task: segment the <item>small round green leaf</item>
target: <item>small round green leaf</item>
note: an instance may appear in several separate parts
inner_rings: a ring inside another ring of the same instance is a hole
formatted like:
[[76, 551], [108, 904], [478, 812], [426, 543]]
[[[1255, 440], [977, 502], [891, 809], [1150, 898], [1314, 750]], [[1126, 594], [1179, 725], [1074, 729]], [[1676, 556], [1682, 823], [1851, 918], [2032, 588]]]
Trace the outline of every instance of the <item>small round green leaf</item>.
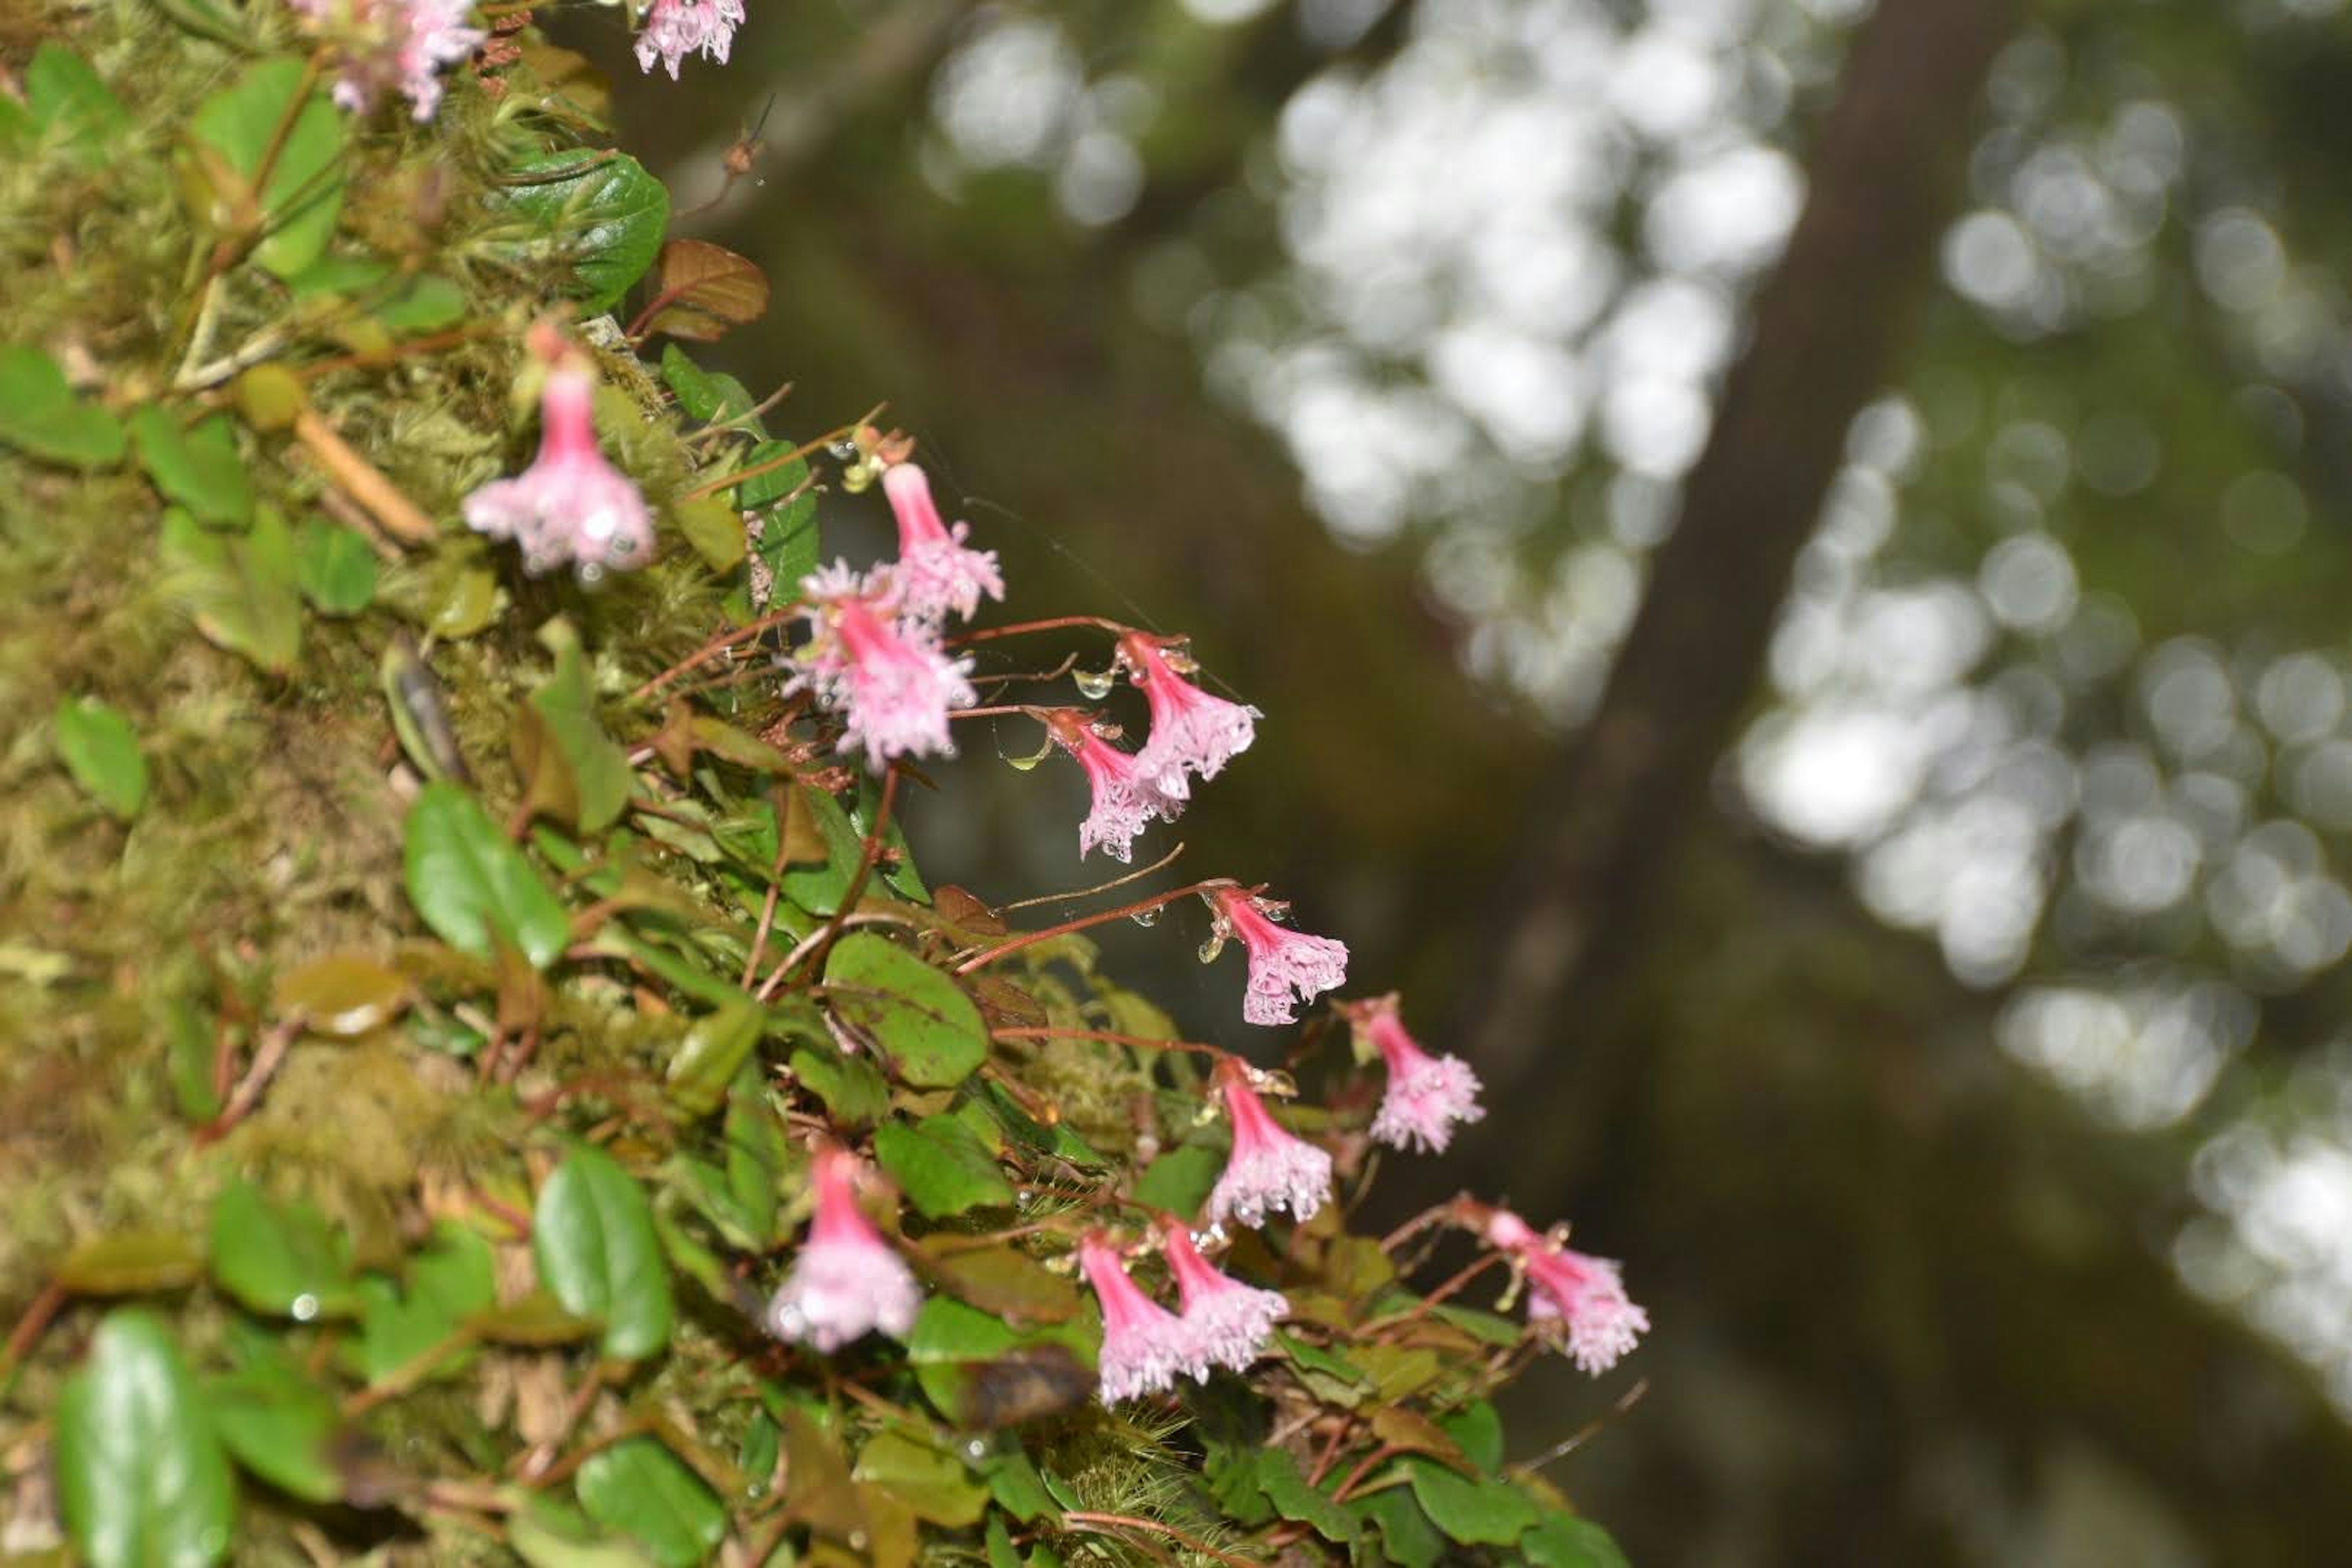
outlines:
[[37, 458], [85, 468], [105, 467], [121, 459], [127, 439], [121, 423], [103, 406], [80, 401], [74, 394], [62, 371], [47, 354], [28, 345], [0, 348], [0, 441]]
[[675, 1316], [671, 1283], [648, 1202], [635, 1180], [602, 1151], [584, 1145], [574, 1149], [549, 1179], [540, 1194], [533, 1222], [533, 1249], [541, 1280], [569, 1312], [604, 1322], [603, 1350], [624, 1360], [639, 1360], [661, 1351], [667, 1342]]
[[878, 1129], [875, 1140], [876, 1157], [919, 1213], [929, 1219], [950, 1216], [976, 1207], [1012, 1205], [1015, 1194], [994, 1158], [971, 1130], [951, 1116], [936, 1115], [912, 1124], [894, 1121]]
[[309, 1205], [275, 1205], [249, 1183], [238, 1181], [226, 1188], [215, 1204], [210, 1237], [214, 1275], [224, 1290], [253, 1310], [303, 1321], [352, 1315], [360, 1306], [344, 1242]]
[[234, 1375], [208, 1379], [205, 1385], [207, 1411], [226, 1447], [246, 1469], [291, 1495], [314, 1502], [332, 1502], [343, 1496], [344, 1479], [332, 1457], [341, 1424], [334, 1397], [302, 1374], [291, 1359], [279, 1352], [256, 1358]]
[[234, 1481], [227, 1456], [206, 1415], [194, 1381], [163, 1323], [142, 1309], [125, 1308], [113, 1312], [98, 1327], [88, 1363], [66, 1382], [56, 1412], [55, 1459], [58, 1500], [65, 1524], [84, 1562], [95, 1568], [203, 1568], [226, 1556], [234, 1517]]
[[242, 530], [253, 521], [256, 501], [254, 489], [236, 442], [234, 425], [226, 416], [214, 415], [184, 429], [168, 409], [152, 405], [138, 410], [130, 422], [130, 434], [142, 465], [165, 500], [184, 506], [199, 521], [213, 526]]
[[562, 952], [570, 937], [571, 920], [563, 905], [474, 797], [452, 782], [437, 781], [425, 785], [411, 807], [405, 827], [404, 861], [409, 897], [426, 925], [449, 945], [481, 958], [491, 958], [498, 940], [520, 951], [535, 968], [544, 968]]
[[73, 778], [106, 810], [125, 821], [136, 816], [143, 804], [149, 783], [148, 766], [135, 733], [126, 717], [99, 698], [68, 698], [58, 708], [54, 723], [59, 752]]
[[262, 60], [247, 68], [234, 85], [206, 99], [195, 110], [191, 128], [194, 142], [224, 164], [228, 174], [248, 183], [268, 174], [257, 196], [264, 234], [253, 252], [254, 261], [280, 279], [292, 278], [317, 262], [334, 232], [344, 193], [345, 119], [321, 89], [304, 90], [310, 80], [302, 59], [282, 57]]
[[373, 600], [377, 585], [379, 563], [366, 540], [354, 531], [314, 518], [303, 525], [297, 541], [297, 574], [302, 595], [322, 614], [336, 616], [353, 616], [367, 608]]
[[828, 956], [824, 981], [835, 1016], [875, 1039], [901, 1081], [921, 1088], [948, 1088], [961, 1083], [988, 1058], [988, 1030], [975, 1005], [955, 980], [883, 936], [860, 931], [842, 938]]
[[728, 1516], [723, 1504], [699, 1477], [658, 1441], [635, 1436], [594, 1454], [581, 1466], [574, 1489], [583, 1508], [600, 1526], [632, 1537], [664, 1568], [694, 1568], [704, 1562], [727, 1534]]

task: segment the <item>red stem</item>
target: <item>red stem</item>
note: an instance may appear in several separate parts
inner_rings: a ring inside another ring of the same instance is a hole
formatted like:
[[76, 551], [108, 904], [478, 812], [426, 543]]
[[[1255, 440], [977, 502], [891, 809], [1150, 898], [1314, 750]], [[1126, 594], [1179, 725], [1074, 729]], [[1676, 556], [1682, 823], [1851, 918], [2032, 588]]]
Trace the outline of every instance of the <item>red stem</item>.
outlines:
[[989, 949], [958, 965], [954, 973], [966, 974], [1023, 948], [1110, 921], [1152, 910], [1182, 898], [1216, 888], [1237, 885], [1230, 879], [1210, 879], [1116, 908], [1017, 936]]

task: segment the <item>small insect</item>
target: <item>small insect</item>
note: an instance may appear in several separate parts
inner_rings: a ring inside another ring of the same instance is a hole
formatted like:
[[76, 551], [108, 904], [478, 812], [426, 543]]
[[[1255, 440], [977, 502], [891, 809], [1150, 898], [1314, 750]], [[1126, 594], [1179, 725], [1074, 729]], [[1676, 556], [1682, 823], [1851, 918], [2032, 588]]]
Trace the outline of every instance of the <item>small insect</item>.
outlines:
[[728, 148], [722, 161], [724, 177], [719, 190], [708, 201], [678, 216], [690, 216], [716, 206], [725, 200], [737, 182], [750, 174], [767, 147], [761, 135], [777, 100], [772, 95], [763, 107], [758, 121], [744, 131], [740, 138]]

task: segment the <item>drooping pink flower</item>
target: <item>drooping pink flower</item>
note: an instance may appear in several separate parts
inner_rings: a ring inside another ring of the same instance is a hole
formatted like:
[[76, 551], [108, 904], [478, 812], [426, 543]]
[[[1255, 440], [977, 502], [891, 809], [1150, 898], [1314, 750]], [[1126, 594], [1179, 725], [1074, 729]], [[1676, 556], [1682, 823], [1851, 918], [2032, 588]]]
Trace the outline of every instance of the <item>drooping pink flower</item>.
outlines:
[[290, 0], [297, 11], [314, 24], [333, 24], [341, 67], [331, 97], [339, 106], [353, 113], [369, 113], [386, 92], [395, 90], [409, 99], [414, 119], [420, 123], [433, 119], [443, 93], [439, 68], [467, 59], [487, 39], [485, 31], [466, 25], [472, 0]]
[[994, 552], [975, 550], [964, 545], [970, 524], [959, 521], [950, 528], [942, 522], [923, 469], [910, 461], [898, 461], [885, 468], [881, 484], [899, 527], [899, 557], [890, 569], [905, 615], [943, 620], [950, 613], [967, 620], [974, 615], [982, 595], [1003, 601], [1004, 587]]
[[1117, 1250], [1097, 1236], [1089, 1236], [1080, 1243], [1079, 1261], [1100, 1302], [1105, 1329], [1098, 1367], [1101, 1400], [1108, 1405], [1165, 1390], [1185, 1373], [1205, 1382], [1210, 1366], [1183, 1320], [1152, 1300], [1129, 1277]]
[[1450, 1144], [1455, 1126], [1481, 1121], [1486, 1111], [1476, 1101], [1481, 1086], [1474, 1071], [1456, 1056], [1433, 1057], [1422, 1050], [1402, 1024], [1396, 994], [1363, 1002], [1341, 1005], [1354, 1026], [1363, 1031], [1386, 1063], [1388, 1078], [1384, 1096], [1370, 1130], [1373, 1139], [1395, 1148], [1441, 1152]]
[[1264, 898], [1250, 889], [1230, 885], [1214, 889], [1209, 895], [1213, 913], [1213, 934], [1203, 957], [1212, 958], [1226, 938], [1238, 938], [1246, 948], [1249, 975], [1243, 1010], [1245, 1021], [1263, 1026], [1286, 1025], [1296, 1021], [1296, 1005], [1344, 983], [1349, 950], [1339, 940], [1287, 931], [1274, 921], [1287, 910], [1286, 903]]
[[635, 51], [643, 71], [649, 74], [658, 59], [672, 80], [677, 80], [681, 60], [698, 52], [722, 66], [727, 62], [735, 28], [746, 20], [742, 0], [654, 0], [635, 41]]
[[920, 1304], [920, 1290], [907, 1266], [858, 1209], [855, 1191], [860, 1163], [845, 1150], [830, 1148], [818, 1151], [813, 1167], [815, 1209], [811, 1229], [787, 1278], [768, 1306], [766, 1326], [782, 1340], [808, 1343], [827, 1354], [874, 1330], [901, 1338], [911, 1329]]
[[1276, 1322], [1288, 1315], [1289, 1304], [1281, 1293], [1247, 1285], [1218, 1270], [1196, 1248], [1186, 1223], [1172, 1215], [1163, 1218], [1166, 1256], [1180, 1289], [1182, 1304], [1181, 1320], [1193, 1333], [1195, 1344], [1210, 1362], [1235, 1372], [1244, 1371], [1261, 1355]]
[[899, 754], [953, 754], [948, 712], [977, 700], [968, 679], [970, 660], [952, 658], [942, 649], [934, 626], [898, 616], [895, 584], [884, 574], [872, 582], [839, 563], [803, 580], [801, 589], [814, 637], [794, 657], [795, 672], [785, 687], [787, 694], [808, 688], [845, 720], [841, 750], [865, 749], [869, 766], [878, 772]]
[[1185, 639], [1129, 631], [1118, 640], [1118, 659], [1150, 703], [1151, 728], [1137, 761], [1147, 773], [1181, 784], [1187, 771], [1205, 780], [1213, 777], [1232, 757], [1250, 747], [1259, 710], [1210, 695], [1182, 678], [1198, 668], [1186, 651]]
[[461, 504], [466, 521], [478, 532], [516, 541], [522, 548], [525, 569], [535, 576], [571, 561], [583, 582], [593, 582], [609, 568], [630, 569], [651, 558], [653, 537], [649, 513], [635, 485], [604, 458], [597, 444], [593, 419], [593, 376], [577, 353], [563, 348], [548, 372], [541, 397], [541, 445], [535, 459], [520, 475], [483, 485]]
[[1043, 714], [1050, 737], [1083, 767], [1092, 787], [1092, 807], [1079, 827], [1081, 857], [1098, 847], [1123, 864], [1130, 859], [1132, 841], [1154, 816], [1171, 823], [1180, 816], [1186, 801], [1180, 775], [1176, 794], [1164, 787], [1166, 780], [1144, 773], [1134, 757], [1112, 745], [1084, 712], [1062, 708]]
[[1223, 1094], [1232, 1127], [1233, 1143], [1228, 1163], [1211, 1193], [1205, 1214], [1212, 1224], [1235, 1223], [1255, 1228], [1271, 1213], [1286, 1209], [1300, 1223], [1311, 1218], [1329, 1194], [1333, 1164], [1327, 1152], [1293, 1135], [1277, 1123], [1235, 1067], [1221, 1072]]
[[1632, 1351], [1650, 1326], [1645, 1310], [1628, 1299], [1618, 1262], [1572, 1251], [1558, 1237], [1538, 1234], [1509, 1210], [1495, 1209], [1486, 1224], [1488, 1243], [1512, 1255], [1529, 1282], [1528, 1316], [1541, 1331], [1565, 1342], [1565, 1348], [1580, 1370], [1598, 1376]]

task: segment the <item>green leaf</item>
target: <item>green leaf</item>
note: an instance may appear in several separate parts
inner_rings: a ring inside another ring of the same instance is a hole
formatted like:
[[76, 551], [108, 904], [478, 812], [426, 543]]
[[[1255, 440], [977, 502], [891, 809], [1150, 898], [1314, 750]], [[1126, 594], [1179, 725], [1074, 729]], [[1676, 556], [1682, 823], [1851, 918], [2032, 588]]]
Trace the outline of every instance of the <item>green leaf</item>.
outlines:
[[728, 573], [742, 562], [746, 552], [746, 531], [741, 514], [726, 501], [716, 497], [705, 497], [672, 503], [671, 515], [693, 549], [715, 573]]
[[134, 412], [129, 425], [131, 437], [142, 465], [166, 500], [185, 506], [201, 523], [240, 530], [250, 525], [255, 514], [255, 492], [236, 438], [234, 423], [225, 415], [213, 415], [184, 429], [167, 409], [152, 404]]
[[1228, 1150], [1192, 1143], [1171, 1150], [1153, 1160], [1135, 1184], [1132, 1200], [1139, 1205], [1164, 1210], [1187, 1218], [1197, 1215], [1228, 1161]]
[[1391, 1487], [1377, 1490], [1349, 1504], [1351, 1512], [1372, 1522], [1378, 1528], [1384, 1554], [1401, 1568], [1433, 1568], [1445, 1555], [1447, 1543], [1421, 1508], [1409, 1487]]
[[259, 507], [248, 532], [224, 536], [203, 528], [189, 512], [176, 506], [166, 510], [161, 544], [163, 592], [192, 617], [201, 634], [219, 647], [243, 656], [267, 672], [290, 674], [301, 650], [302, 612], [292, 531], [274, 507]]
[[494, 955], [494, 938], [520, 951], [535, 968], [543, 968], [562, 952], [570, 937], [571, 920], [562, 904], [471, 795], [451, 782], [436, 781], [422, 788], [406, 818], [404, 855], [407, 890], [422, 920], [438, 937], [461, 951], [487, 960]]
[[824, 1103], [835, 1122], [845, 1129], [858, 1129], [872, 1125], [888, 1112], [888, 1086], [878, 1071], [860, 1058], [813, 1047], [794, 1049], [789, 1062], [793, 1076]]
[[180, 1114], [190, 1122], [209, 1121], [222, 1110], [222, 1092], [215, 1078], [216, 1047], [215, 1026], [208, 1016], [185, 999], [176, 999], [169, 1005], [167, 1073]]
[[253, 1310], [301, 1321], [350, 1316], [358, 1310], [360, 1297], [351, 1278], [346, 1239], [331, 1230], [325, 1219], [308, 1204], [274, 1205], [250, 1184], [240, 1179], [224, 1189], [214, 1208], [210, 1245], [213, 1271], [223, 1290]]
[[[806, 458], [797, 458], [772, 470], [743, 480], [735, 492], [738, 506], [761, 514], [756, 552], [772, 575], [780, 594], [785, 594], [819, 565], [821, 541], [816, 521], [817, 499], [814, 487], [793, 495], [810, 476]], [[743, 458], [742, 468], [755, 468], [793, 450], [785, 442], [765, 442], [752, 448]]]
[[436, 274], [425, 274], [413, 279], [404, 289], [372, 312], [378, 323], [395, 332], [427, 332], [449, 327], [465, 318], [468, 304], [462, 288], [453, 279]]
[[41, 43], [23, 72], [26, 100], [34, 119], [43, 129], [59, 132], [67, 143], [86, 158], [101, 143], [123, 132], [130, 127], [130, 112], [79, 55], [52, 38]]
[[983, 1540], [989, 1568], [1022, 1568], [1022, 1559], [1013, 1543], [1009, 1531], [1002, 1516], [992, 1514], [987, 1521]]
[[357, 1037], [382, 1026], [407, 1005], [414, 994], [413, 984], [404, 975], [363, 954], [333, 952], [279, 975], [272, 985], [272, 1005], [280, 1017], [298, 1018], [310, 1035], [343, 1038]]
[[755, 1235], [761, 1242], [773, 1241], [780, 1189], [794, 1158], [782, 1121], [770, 1104], [757, 1067], [747, 1067], [731, 1089], [724, 1129], [728, 1191]]
[[235, 1374], [205, 1380], [206, 1410], [224, 1444], [238, 1463], [257, 1476], [293, 1496], [316, 1503], [334, 1502], [343, 1495], [344, 1480], [332, 1458], [341, 1424], [336, 1402], [329, 1393], [306, 1378], [291, 1360], [275, 1350], [255, 1358]]
[[659, 1352], [667, 1343], [675, 1316], [671, 1284], [648, 1203], [636, 1183], [602, 1151], [584, 1145], [573, 1149], [540, 1192], [533, 1222], [533, 1250], [541, 1280], [569, 1312], [603, 1321], [604, 1352], [624, 1360], [641, 1360]]
[[584, 657], [571, 624], [559, 616], [541, 628], [539, 640], [556, 656], [551, 676], [536, 689], [517, 716], [515, 749], [518, 770], [529, 783], [528, 803], [535, 810], [546, 809], [584, 833], [599, 833], [616, 820], [626, 806], [634, 780], [625, 752], [608, 736], [598, 718]]
[[297, 578], [301, 593], [320, 613], [333, 616], [349, 616], [363, 611], [374, 601], [380, 563], [368, 542], [358, 531], [314, 518], [304, 523], [297, 537]]
[[888, 1429], [870, 1439], [859, 1453], [853, 1472], [854, 1479], [877, 1484], [903, 1501], [919, 1519], [949, 1528], [961, 1528], [977, 1522], [987, 1506], [987, 1489], [971, 1478], [959, 1460], [898, 1429]]
[[927, 1218], [943, 1218], [977, 1207], [1012, 1205], [1015, 1193], [988, 1150], [970, 1130], [951, 1116], [936, 1115], [911, 1125], [898, 1121], [884, 1124], [875, 1135], [875, 1155], [917, 1210]]
[[[1091, 1343], [1090, 1327], [1082, 1321], [1020, 1333], [1000, 1320], [951, 1298], [935, 1295], [927, 1299], [907, 1340], [908, 1357], [927, 1398], [946, 1418], [964, 1427], [992, 1428], [1074, 1407], [1094, 1395], [1096, 1376], [1077, 1352]], [[1049, 1476], [1041, 1478], [1050, 1489], [1055, 1480]]]
[[264, 235], [252, 254], [256, 263], [279, 279], [291, 279], [319, 260], [334, 231], [346, 184], [341, 164], [345, 143], [343, 117], [316, 88], [298, 100], [307, 79], [304, 61], [280, 57], [255, 63], [232, 86], [203, 101], [191, 121], [194, 139], [249, 183], [268, 173], [257, 195]]
[[1539, 1517], [1536, 1505], [1515, 1486], [1492, 1477], [1474, 1480], [1461, 1477], [1437, 1461], [1420, 1455], [1408, 1455], [1402, 1459], [1415, 1497], [1433, 1523], [1449, 1538], [1463, 1544], [1510, 1545]]
[[1439, 1426], [1462, 1450], [1472, 1465], [1480, 1470], [1490, 1472], [1499, 1469], [1504, 1459], [1505, 1439], [1501, 1419], [1492, 1404], [1480, 1399], [1438, 1420]]
[[1307, 1483], [1295, 1458], [1286, 1448], [1267, 1447], [1261, 1456], [1256, 1477], [1266, 1498], [1282, 1518], [1307, 1524], [1329, 1541], [1344, 1543], [1353, 1540], [1357, 1532], [1354, 1520], [1328, 1495]]
[[635, 1436], [593, 1454], [580, 1467], [574, 1490], [584, 1511], [602, 1527], [634, 1537], [663, 1568], [693, 1568], [705, 1561], [727, 1535], [728, 1513], [719, 1499], [693, 1470], [653, 1437]]
[[[413, 1256], [404, 1290], [379, 1275], [363, 1279], [356, 1358], [362, 1376], [372, 1384], [407, 1366], [456, 1334], [468, 1320], [490, 1309], [496, 1300], [493, 1252], [488, 1241], [477, 1233], [445, 1219], [436, 1226], [433, 1242]], [[454, 1352], [432, 1370], [435, 1376], [457, 1370], [466, 1358]]]
[[815, 827], [826, 851], [824, 864], [787, 869], [782, 881], [785, 897], [811, 915], [828, 917], [835, 913], [863, 855], [862, 840], [841, 805], [830, 795], [809, 786], [799, 786], [795, 797], [796, 807]]
[[647, 1568], [653, 1560], [633, 1543], [603, 1540], [580, 1512], [542, 1495], [525, 1493], [515, 1488], [515, 1500], [520, 1504], [508, 1521], [507, 1542], [530, 1568]]
[[1062, 1121], [1049, 1127], [1035, 1121], [997, 1083], [983, 1084], [980, 1096], [1006, 1138], [1032, 1151], [1046, 1154], [1083, 1169], [1106, 1170], [1110, 1163]]
[[[737, 378], [726, 374], [702, 371], [676, 342], [666, 343], [659, 365], [661, 378], [677, 400], [680, 408], [691, 417], [709, 424], [738, 419], [754, 408], [756, 400]], [[756, 423], [746, 426], [756, 435], [761, 434]]]
[[649, 268], [658, 254], [670, 214], [667, 190], [633, 158], [616, 153], [566, 149], [527, 158], [515, 172], [523, 180], [502, 189], [499, 204], [522, 219], [530, 235], [509, 247], [516, 260], [527, 266], [569, 266], [573, 293], [590, 314], [610, 310]]
[[1034, 1465], [1022, 1449], [1015, 1447], [981, 1462], [991, 1494], [998, 1506], [1024, 1524], [1058, 1511]]
[[121, 422], [106, 408], [77, 398], [63, 373], [49, 356], [35, 347], [18, 345], [0, 348], [0, 442], [40, 458], [89, 469], [119, 462], [125, 451], [126, 437]]
[[1539, 1568], [1630, 1568], [1627, 1558], [1608, 1532], [1591, 1521], [1562, 1514], [1547, 1514], [1541, 1521], [1519, 1539], [1517, 1549], [1521, 1559]]
[[665, 1082], [671, 1101], [690, 1116], [699, 1118], [716, 1110], [725, 1100], [729, 1086], [751, 1054], [765, 1029], [766, 1010], [761, 1004], [747, 998], [696, 1021], [669, 1063]]
[[83, 1295], [143, 1294], [193, 1284], [202, 1275], [204, 1259], [191, 1240], [173, 1232], [126, 1231], [101, 1236], [78, 1245], [56, 1268], [54, 1280], [66, 1290]]
[[235, 1504], [233, 1475], [226, 1454], [205, 1415], [195, 1383], [164, 1325], [143, 1309], [125, 1308], [110, 1314], [98, 1327], [87, 1363], [66, 1381], [56, 1410], [54, 1448], [57, 1494], [66, 1527], [83, 1561], [93, 1568], [195, 1568], [223, 1560], [230, 1546]]
[[901, 1080], [915, 1087], [943, 1088], [958, 1085], [986, 1059], [990, 1047], [986, 1027], [974, 1003], [952, 978], [883, 936], [858, 931], [840, 939], [828, 956], [824, 975], [829, 1002], [838, 1018], [873, 1037]]
[[110, 814], [126, 820], [135, 816], [143, 804], [149, 783], [148, 767], [134, 731], [122, 713], [100, 699], [86, 697], [65, 699], [58, 707], [54, 722], [59, 754], [77, 783]]
[[1011, 1245], [972, 1247], [968, 1237], [941, 1236], [920, 1244], [931, 1271], [944, 1288], [958, 1298], [992, 1314], [1024, 1322], [1062, 1322], [1076, 1316], [1082, 1303], [1072, 1282]]

